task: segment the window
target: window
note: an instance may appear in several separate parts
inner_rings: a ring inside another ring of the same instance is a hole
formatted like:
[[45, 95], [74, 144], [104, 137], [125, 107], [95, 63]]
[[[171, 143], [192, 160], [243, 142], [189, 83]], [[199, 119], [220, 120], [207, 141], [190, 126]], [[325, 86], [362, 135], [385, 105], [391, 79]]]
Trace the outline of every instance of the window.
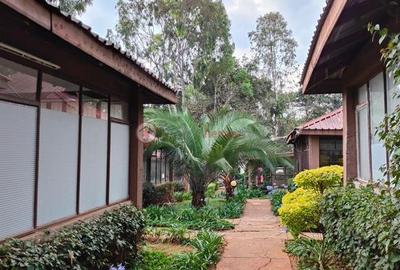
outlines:
[[52, 76], [44, 74], [42, 83], [40, 124], [39, 165], [38, 204], [38, 224], [43, 225], [59, 219], [74, 215], [76, 210], [77, 178], [78, 156], [79, 126], [79, 86]]
[[394, 86], [393, 78], [392, 77], [388, 75], [387, 78], [387, 87], [388, 91], [387, 96], [387, 104], [388, 108], [387, 109], [388, 113], [393, 113], [396, 107], [396, 106], [400, 105], [400, 99], [398, 95], [399, 93], [399, 86]]
[[342, 150], [342, 139], [340, 138], [328, 138], [320, 137], [319, 141], [320, 145], [320, 167], [324, 166], [335, 165], [342, 165], [343, 163]]
[[82, 104], [83, 109], [81, 143], [81, 155], [80, 196], [80, 208], [81, 212], [106, 205], [106, 191], [107, 169], [108, 135], [108, 103], [106, 98], [93, 91], [87, 89], [83, 89]]
[[41, 107], [45, 109], [75, 114], [79, 114], [79, 86], [77, 85], [63, 80], [43, 73], [42, 85], [41, 90]]
[[370, 127], [371, 149], [372, 178], [372, 179], [377, 180], [383, 180], [384, 176], [382, 171], [380, 169], [386, 162], [386, 150], [383, 144], [376, 133], [380, 125], [383, 121], [385, 116], [385, 96], [384, 81], [384, 77], [383, 73], [380, 73], [370, 81], [369, 86], [369, 93], [370, 101], [369, 99], [370, 117]]
[[356, 117], [357, 123], [357, 141], [358, 171], [358, 178], [365, 180], [370, 180], [370, 169], [369, 138], [368, 112], [368, 106], [366, 103], [367, 99], [364, 99], [364, 93], [367, 93], [367, 85], [363, 85], [359, 90], [359, 98], [358, 100], [359, 104], [357, 107]]
[[36, 123], [37, 107], [29, 106], [0, 101], [0, 184], [0, 239], [15, 235], [33, 229], [33, 216], [36, 156]]
[[111, 118], [119, 120], [126, 122], [128, 122], [128, 103], [117, 99], [112, 98], [110, 108], [110, 114]]
[[8, 97], [12, 97], [32, 101], [36, 100], [37, 92], [37, 71], [13, 62], [0, 57], [0, 95]]

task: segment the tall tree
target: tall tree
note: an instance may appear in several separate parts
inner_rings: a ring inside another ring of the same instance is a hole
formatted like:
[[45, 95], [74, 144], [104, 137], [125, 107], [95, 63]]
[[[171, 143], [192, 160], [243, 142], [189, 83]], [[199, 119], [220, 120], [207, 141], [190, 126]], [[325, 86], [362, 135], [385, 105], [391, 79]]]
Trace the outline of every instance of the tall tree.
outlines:
[[49, 3], [57, 5], [62, 11], [67, 13], [71, 15], [79, 15], [86, 11], [87, 6], [91, 5], [92, 4], [92, 0], [47, 0]]
[[[255, 63], [257, 64], [259, 72], [268, 78], [271, 83], [271, 87], [275, 94], [276, 106], [278, 99], [278, 95], [283, 92], [288, 85], [289, 81], [297, 79], [292, 76], [295, 66], [295, 62], [297, 42], [295, 40], [292, 36], [292, 32], [288, 28], [287, 22], [279, 12], [270, 12], [257, 19], [257, 23], [256, 30], [249, 33], [249, 36], [251, 44], [251, 50], [253, 54]], [[277, 107], [273, 115], [274, 125], [276, 127], [278, 117], [277, 112]], [[275, 127], [275, 135], [278, 135], [278, 129]]]
[[171, 83], [177, 90], [182, 92], [190, 85], [197, 89], [203, 84], [211, 62], [219, 60], [228, 50], [232, 51], [229, 31], [230, 23], [223, 5], [221, 1], [207, 0], [177, 0], [173, 1], [167, 0], [119, 0], [117, 4], [119, 19], [116, 31], [124, 47], [138, 58], [143, 60], [151, 69], [155, 70], [158, 76]]

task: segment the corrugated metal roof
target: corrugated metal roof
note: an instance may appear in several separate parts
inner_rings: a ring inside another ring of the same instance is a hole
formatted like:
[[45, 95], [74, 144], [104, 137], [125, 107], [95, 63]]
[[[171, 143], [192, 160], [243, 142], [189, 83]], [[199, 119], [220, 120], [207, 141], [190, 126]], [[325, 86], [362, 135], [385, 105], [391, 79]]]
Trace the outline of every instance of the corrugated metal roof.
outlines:
[[341, 106], [340, 108], [336, 110], [326, 114], [318, 118], [309, 121], [297, 128], [300, 130], [342, 130], [343, 128], [343, 111]]
[[135, 65], [137, 66], [156, 80], [158, 81], [168, 89], [175, 93], [177, 92], [169, 83], [164, 80], [160, 78], [150, 70], [142, 63], [128, 52], [123, 50], [119, 45], [109, 41], [101, 37], [96, 33], [92, 31], [91, 27], [85, 24], [81, 21], [74, 17], [62, 11], [57, 7], [49, 3], [44, 0], [35, 0], [51, 10], [56, 12], [75, 24], [79, 26], [81, 29], [85, 31], [93, 37], [99, 42], [111, 49], [115, 50], [122, 55], [131, 61]]
[[306, 60], [301, 77], [301, 81], [300, 83], [302, 84], [305, 78], [306, 72], [311, 60], [312, 53], [314, 50], [320, 33], [323, 25], [329, 12], [329, 10], [332, 5], [334, 1], [335, 0], [326, 0], [326, 4], [322, 12], [315, 28], [311, 44], [309, 48]]

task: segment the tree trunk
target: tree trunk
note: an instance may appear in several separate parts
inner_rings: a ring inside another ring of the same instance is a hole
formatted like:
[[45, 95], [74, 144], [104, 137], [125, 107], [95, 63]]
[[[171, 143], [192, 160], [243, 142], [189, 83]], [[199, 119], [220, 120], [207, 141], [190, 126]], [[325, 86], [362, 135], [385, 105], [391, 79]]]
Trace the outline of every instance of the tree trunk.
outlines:
[[232, 181], [231, 177], [228, 175], [227, 175], [223, 177], [224, 187], [225, 185], [226, 198], [227, 200], [233, 197], [234, 195], [234, 189], [231, 185], [231, 181]]
[[206, 205], [205, 198], [205, 194], [204, 189], [202, 190], [196, 190], [198, 191], [192, 190], [192, 203], [191, 201], [192, 207], [193, 207], [197, 209], [204, 207]]

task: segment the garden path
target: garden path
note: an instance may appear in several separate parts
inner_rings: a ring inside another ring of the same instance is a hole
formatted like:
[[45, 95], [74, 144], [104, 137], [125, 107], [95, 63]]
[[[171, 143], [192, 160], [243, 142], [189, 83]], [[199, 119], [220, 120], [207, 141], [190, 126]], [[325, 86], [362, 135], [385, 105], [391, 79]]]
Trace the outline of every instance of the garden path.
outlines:
[[273, 215], [271, 209], [271, 205], [269, 200], [248, 200], [243, 217], [239, 219], [234, 230], [223, 233], [225, 240], [227, 244], [225, 248], [220, 261], [217, 265], [217, 270], [291, 270], [291, 265], [288, 255], [283, 251], [284, 247], [284, 243], [288, 236], [284, 229], [280, 225], [279, 218]]

